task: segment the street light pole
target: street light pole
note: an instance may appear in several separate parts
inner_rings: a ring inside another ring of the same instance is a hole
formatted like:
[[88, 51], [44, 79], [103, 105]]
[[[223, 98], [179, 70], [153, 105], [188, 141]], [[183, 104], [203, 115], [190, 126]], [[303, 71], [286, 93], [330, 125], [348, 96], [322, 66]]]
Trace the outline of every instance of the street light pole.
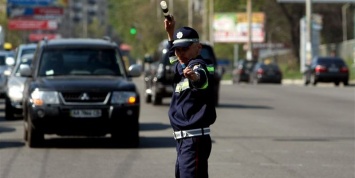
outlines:
[[252, 0], [247, 0], [247, 9], [248, 25], [248, 41], [247, 45], [248, 47], [247, 54], [246, 56], [247, 60], [251, 61], [253, 56], [252, 53], [252, 47], [253, 49], [252, 44]]
[[312, 0], [307, 0], [306, 3], [306, 22], [307, 26], [306, 45], [306, 65], [310, 65], [312, 60], [313, 55], [312, 54]]
[[342, 6], [342, 21], [343, 27], [342, 25], [343, 31], [343, 41], [346, 41], [347, 39], [347, 14], [346, 12], [347, 8], [351, 5], [348, 3]]

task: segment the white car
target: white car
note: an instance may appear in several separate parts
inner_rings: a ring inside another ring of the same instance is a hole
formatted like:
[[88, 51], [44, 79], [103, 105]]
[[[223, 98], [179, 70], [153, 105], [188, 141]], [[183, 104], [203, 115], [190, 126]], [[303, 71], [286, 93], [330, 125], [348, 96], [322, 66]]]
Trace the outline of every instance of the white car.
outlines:
[[12, 72], [8, 77], [6, 88], [5, 99], [5, 119], [9, 120], [13, 119], [17, 116], [22, 116], [22, 102], [24, 85], [26, 78], [20, 76], [20, 68], [21, 64], [26, 64], [30, 65], [32, 61], [33, 57], [33, 54], [24, 54], [21, 59], [15, 66]]
[[4, 94], [6, 85], [7, 77], [6, 73], [9, 71], [10, 71], [14, 64], [14, 55], [13, 51], [0, 51], [0, 95], [2, 95]]

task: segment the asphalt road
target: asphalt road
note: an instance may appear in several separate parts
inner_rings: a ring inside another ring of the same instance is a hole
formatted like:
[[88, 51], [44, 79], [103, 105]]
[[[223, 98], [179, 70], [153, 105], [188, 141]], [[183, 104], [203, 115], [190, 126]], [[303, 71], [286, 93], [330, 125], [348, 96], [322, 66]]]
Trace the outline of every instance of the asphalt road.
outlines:
[[[282, 85], [242, 85], [221, 85], [220, 105], [217, 109], [218, 119], [211, 128], [213, 143], [212, 153], [209, 162], [210, 177], [223, 178], [355, 178], [355, 87], [334, 87], [330, 85], [320, 85], [316, 87], [305, 87], [301, 85], [286, 84]], [[140, 147], [136, 149], [116, 148], [111, 145], [108, 138], [89, 138], [48, 136], [44, 148], [29, 149], [22, 140], [23, 134], [23, 124], [21, 120], [11, 121], [4, 120], [4, 101], [0, 99], [0, 178], [7, 178], [111, 178], [163, 178], [174, 177], [174, 166], [176, 157], [174, 140], [167, 116], [169, 104], [169, 99], [165, 99], [163, 105], [155, 107], [142, 102], [140, 122]], [[143, 82], [140, 78], [135, 80], [143, 96]]]

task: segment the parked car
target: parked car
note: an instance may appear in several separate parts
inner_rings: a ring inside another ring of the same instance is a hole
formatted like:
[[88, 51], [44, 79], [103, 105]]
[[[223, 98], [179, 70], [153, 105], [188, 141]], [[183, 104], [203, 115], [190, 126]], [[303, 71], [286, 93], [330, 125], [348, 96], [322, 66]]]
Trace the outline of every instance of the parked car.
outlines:
[[267, 62], [263, 61], [265, 62], [260, 62], [256, 63], [250, 75], [250, 82], [255, 84], [262, 83], [272, 83], [281, 84], [282, 82], [282, 73], [279, 67], [276, 63], [271, 62]]
[[29, 43], [27, 44], [20, 44], [15, 50], [15, 64], [19, 63], [24, 55], [29, 54], [33, 54], [35, 52], [37, 45], [36, 43]]
[[305, 86], [306, 85], [310, 84], [315, 85], [320, 82], [331, 82], [335, 84], [335, 86], [337, 86], [342, 82], [345, 86], [349, 84], [349, 71], [348, 67], [342, 58], [336, 57], [315, 57], [312, 61], [311, 65], [308, 68], [305, 73], [304, 82]]
[[28, 77], [25, 83], [23, 95], [23, 108], [25, 127], [25, 139], [29, 147], [33, 147], [40, 146], [45, 140], [44, 134], [90, 136], [105, 136], [109, 133], [114, 144], [123, 144], [130, 147], [137, 147], [139, 143], [139, 126], [140, 98], [138, 90], [130, 77], [138, 77], [141, 73], [141, 65], [131, 65], [127, 73], [118, 47], [115, 43], [108, 40], [100, 39], [56, 39], [39, 41], [31, 66], [24, 64], [20, 65], [20, 73], [22, 77]]
[[22, 117], [22, 105], [23, 93], [24, 85], [26, 78], [21, 76], [20, 75], [20, 66], [23, 64], [31, 65], [31, 63], [33, 58], [33, 54], [27, 54], [22, 56], [22, 58], [19, 63], [17, 63], [12, 72], [8, 77], [5, 90], [5, 119], [10, 120], [14, 119], [18, 116]]
[[[158, 105], [162, 104], [163, 98], [171, 97], [173, 90], [172, 86], [173, 84], [174, 70], [173, 65], [170, 64], [168, 53], [168, 41], [164, 39], [159, 45], [153, 57], [146, 58], [145, 62], [149, 64], [145, 71], [144, 77], [145, 85], [145, 101], [154, 105]], [[202, 45], [201, 55], [209, 64], [213, 65], [216, 70], [217, 68], [217, 62], [214, 51], [212, 46], [207, 43], [201, 43]], [[216, 107], [219, 102], [219, 90], [221, 75], [219, 72], [214, 72], [214, 80], [215, 78], [214, 87], [214, 95]]]
[[12, 51], [0, 51], [0, 95], [3, 96], [5, 92], [5, 90], [7, 78], [8, 73], [10, 73], [14, 64], [14, 52]]
[[249, 76], [252, 70], [256, 63], [256, 61], [254, 60], [246, 60], [242, 59], [237, 62], [237, 65], [235, 69], [233, 70], [232, 75], [233, 79], [233, 83], [236, 83], [245, 82], [249, 83], [250, 76]]

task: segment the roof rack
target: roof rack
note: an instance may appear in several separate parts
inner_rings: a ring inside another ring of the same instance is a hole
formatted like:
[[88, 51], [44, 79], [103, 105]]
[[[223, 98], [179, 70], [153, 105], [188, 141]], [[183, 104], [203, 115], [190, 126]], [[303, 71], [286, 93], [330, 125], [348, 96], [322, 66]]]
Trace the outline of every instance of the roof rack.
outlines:
[[110, 37], [108, 36], [104, 36], [103, 39], [111, 42], [112, 41]]

